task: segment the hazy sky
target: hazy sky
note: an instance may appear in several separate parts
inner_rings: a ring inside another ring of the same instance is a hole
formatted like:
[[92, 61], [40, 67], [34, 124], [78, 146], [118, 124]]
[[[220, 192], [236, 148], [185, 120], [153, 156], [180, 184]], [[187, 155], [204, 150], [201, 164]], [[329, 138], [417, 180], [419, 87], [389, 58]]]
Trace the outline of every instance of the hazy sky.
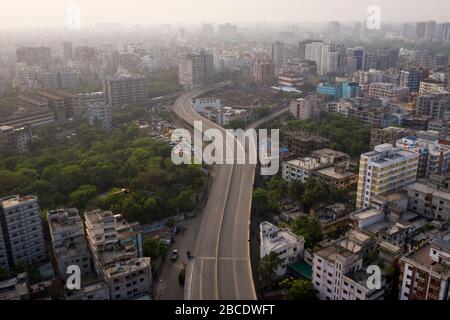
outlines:
[[81, 26], [92, 25], [99, 22], [119, 22], [136, 24], [161, 23], [212, 22], [278, 22], [320, 22], [332, 20], [345, 21], [361, 21], [365, 19], [367, 7], [372, 4], [377, 5], [381, 8], [382, 19], [386, 21], [409, 21], [434, 19], [440, 21], [450, 21], [450, 0], [300, 0], [0, 0], [0, 29], [8, 29], [36, 27], [65, 26], [67, 18], [66, 9], [73, 4], [81, 8]]

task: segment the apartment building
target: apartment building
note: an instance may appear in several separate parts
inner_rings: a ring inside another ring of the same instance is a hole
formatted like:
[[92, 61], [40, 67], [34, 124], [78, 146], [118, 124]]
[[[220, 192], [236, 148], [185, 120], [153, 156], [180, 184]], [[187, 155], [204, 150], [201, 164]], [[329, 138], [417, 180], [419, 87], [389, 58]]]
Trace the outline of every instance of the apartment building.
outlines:
[[411, 93], [414, 92], [418, 92], [419, 90], [421, 79], [421, 71], [418, 69], [412, 69], [407, 71], [403, 69], [400, 73], [400, 79], [399, 77], [400, 86], [405, 87], [407, 87]]
[[23, 125], [15, 127], [11, 126], [0, 126], [0, 154], [8, 154], [25, 153], [29, 151], [29, 144], [32, 140], [32, 133], [30, 125]]
[[282, 67], [285, 60], [285, 56], [284, 43], [279, 41], [278, 41], [273, 44], [272, 43], [271, 54], [271, 58], [275, 66], [278, 68]]
[[283, 87], [297, 88], [301, 87], [304, 83], [304, 81], [303, 77], [300, 73], [286, 72], [281, 74], [278, 77], [278, 85], [279, 85]]
[[382, 99], [383, 98], [387, 98], [394, 101], [398, 101], [402, 100], [406, 96], [407, 96], [409, 92], [408, 88], [398, 86], [394, 84], [386, 83], [370, 83], [369, 86], [368, 96], [372, 98]]
[[294, 263], [303, 258], [304, 248], [304, 241], [303, 237], [297, 235], [287, 229], [280, 228], [266, 221], [265, 221], [260, 224], [260, 258], [267, 256], [273, 252], [276, 253], [281, 262], [279, 267], [277, 268], [276, 273], [279, 276], [283, 276], [286, 272], [287, 266]]
[[435, 238], [431, 242], [408, 255], [401, 257], [399, 263], [400, 267], [399, 286], [400, 291], [399, 296], [399, 300], [450, 300], [450, 294], [449, 290], [450, 286], [450, 234], [446, 233]]
[[421, 179], [407, 187], [408, 196], [409, 200], [408, 205], [408, 209], [425, 217], [431, 219], [437, 219], [450, 220], [450, 178], [436, 175], [432, 175], [427, 179]]
[[133, 299], [145, 295], [151, 294], [151, 271], [150, 258], [143, 257], [142, 236], [135, 228], [124, 220], [121, 215], [115, 215], [109, 211], [102, 211], [98, 209], [84, 214], [86, 231], [87, 238], [97, 274], [104, 279], [110, 291], [110, 299], [114, 300], [121, 299]]
[[438, 94], [434, 93], [433, 94], [423, 95], [419, 95], [417, 98], [415, 111], [417, 115], [430, 116], [436, 119], [443, 119], [446, 112], [450, 112], [450, 95], [442, 93]]
[[371, 131], [370, 147], [372, 151], [375, 146], [387, 143], [395, 145], [396, 141], [409, 135], [412, 133], [409, 129], [397, 127], [388, 127], [386, 128], [372, 128]]
[[369, 275], [363, 266], [363, 258], [357, 254], [336, 244], [331, 244], [313, 253], [313, 275], [312, 282], [317, 295], [322, 300], [382, 300], [384, 297], [384, 280], [382, 280], [381, 289], [369, 289], [367, 283]]
[[80, 290], [66, 290], [65, 296], [66, 300], [110, 300], [110, 291], [108, 286], [103, 279], [95, 279], [88, 281], [83, 277]]
[[416, 136], [412, 136], [397, 140], [396, 145], [402, 149], [415, 152], [419, 155], [418, 168], [418, 177], [427, 177], [433, 174], [441, 175], [445, 176], [450, 170], [450, 141], [439, 139], [437, 132], [425, 131], [419, 131]]
[[427, 80], [429, 81], [422, 81], [420, 82], [419, 95], [426, 95], [436, 93], [441, 93], [445, 91], [446, 91], [445, 83], [441, 81], [431, 80]]
[[151, 281], [152, 277], [150, 259], [149, 257], [141, 257], [119, 263], [105, 269], [105, 280], [110, 289], [110, 294], [111, 300], [115, 300], [134, 299], [143, 295], [151, 295]]
[[382, 144], [374, 148], [374, 151], [362, 154], [360, 162], [360, 168], [358, 180], [357, 197], [356, 205], [357, 209], [368, 207], [372, 196], [381, 194], [399, 189], [416, 180], [419, 155], [414, 152], [395, 147], [390, 144]]
[[87, 113], [89, 124], [92, 126], [98, 123], [102, 129], [107, 132], [111, 131], [112, 127], [112, 112], [110, 106], [102, 102], [95, 103], [89, 103], [87, 109]]
[[45, 101], [50, 109], [54, 112], [54, 117], [57, 122], [62, 123], [76, 119], [80, 118], [81, 114], [81, 107], [80, 102], [78, 96], [64, 91], [58, 90], [38, 90], [34, 93], [34, 97], [36, 101], [41, 100]]
[[358, 179], [358, 175], [354, 173], [349, 170], [348, 164], [342, 163], [337, 165], [317, 170], [312, 174], [319, 178], [332, 190], [349, 190], [354, 188], [357, 184]]
[[83, 222], [79, 214], [77, 209], [73, 208], [68, 209], [61, 209], [49, 211], [47, 217], [52, 244], [54, 257], [56, 261], [59, 277], [64, 280], [68, 277], [67, 268], [72, 265], [77, 265], [80, 269], [82, 277], [83, 276], [92, 272], [90, 255], [87, 244], [85, 235]]
[[0, 220], [2, 236], [8, 262], [9, 268], [13, 268], [18, 262], [23, 261], [30, 263], [39, 263], [43, 261], [47, 258], [41, 221], [37, 197], [31, 195], [23, 196], [15, 195], [0, 199]]
[[72, 89], [78, 87], [80, 84], [80, 73], [72, 71], [63, 71], [51, 72], [43, 70], [38, 70], [35, 75], [36, 77], [37, 87], [44, 89]]
[[321, 168], [327, 167], [328, 165], [322, 163], [316, 159], [309, 157], [286, 161], [282, 162], [282, 177], [285, 181], [290, 182], [294, 182], [292, 181], [298, 180], [304, 183], [313, 176], [313, 172]]
[[308, 95], [307, 97], [294, 100], [290, 101], [290, 113], [298, 119], [305, 120], [316, 119], [320, 117], [320, 109], [317, 97], [316, 95]]
[[193, 89], [211, 84], [213, 82], [214, 66], [214, 59], [213, 55], [201, 52], [197, 54], [189, 54], [180, 56], [178, 62], [179, 76], [179, 80], [180, 84], [188, 90], [193, 90]]
[[103, 89], [105, 99], [105, 103], [111, 107], [119, 107], [130, 104], [133, 105], [144, 105], [147, 101], [147, 85], [145, 77], [122, 74], [121, 75], [109, 76], [104, 80]]
[[261, 58], [259, 57], [255, 59], [253, 67], [253, 79], [256, 84], [262, 85], [266, 85], [271, 84], [274, 82], [275, 78], [275, 66], [272, 60], [267, 58]]

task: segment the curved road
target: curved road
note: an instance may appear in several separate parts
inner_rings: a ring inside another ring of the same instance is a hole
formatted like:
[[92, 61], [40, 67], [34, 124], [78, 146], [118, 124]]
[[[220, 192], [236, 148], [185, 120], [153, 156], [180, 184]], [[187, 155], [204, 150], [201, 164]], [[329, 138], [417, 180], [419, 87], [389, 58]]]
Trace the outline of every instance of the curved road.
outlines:
[[[255, 165], [242, 165], [224, 164], [215, 166], [215, 178], [202, 218], [194, 248], [191, 251], [194, 258], [191, 259], [187, 268], [185, 290], [185, 298], [195, 300], [214, 300], [218, 299], [239, 300], [252, 300], [256, 299], [250, 260], [249, 229], [253, 184], [255, 169]], [[225, 135], [225, 129], [197, 114], [192, 107], [192, 98], [221, 87], [229, 83], [222, 83], [217, 85], [201, 88], [187, 93], [178, 98], [172, 110], [182, 119], [192, 126], [195, 121], [202, 121], [203, 131], [212, 128], [218, 129]]]

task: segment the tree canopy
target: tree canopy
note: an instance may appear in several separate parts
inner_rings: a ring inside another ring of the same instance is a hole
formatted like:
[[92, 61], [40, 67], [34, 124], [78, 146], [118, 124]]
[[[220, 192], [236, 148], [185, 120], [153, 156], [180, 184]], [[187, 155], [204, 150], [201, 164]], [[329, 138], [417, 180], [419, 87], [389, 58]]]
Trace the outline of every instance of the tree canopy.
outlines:
[[[106, 210], [113, 210], [117, 213], [121, 213], [128, 219], [132, 219], [144, 223], [191, 210], [195, 207], [195, 194], [201, 191], [206, 178], [198, 165], [174, 165], [170, 158], [170, 145], [149, 138], [134, 125], [121, 124], [109, 134], [83, 125], [75, 131], [76, 136], [47, 143], [48, 139], [45, 133], [40, 135], [31, 154], [3, 157], [0, 161], [0, 196], [15, 194], [36, 194], [39, 198], [39, 204], [42, 209], [51, 209], [60, 206], [74, 206], [82, 210], [99, 207]], [[120, 189], [128, 189], [128, 193], [116, 193]]]
[[359, 157], [362, 153], [369, 151], [370, 147], [370, 126], [362, 125], [357, 119], [351, 118], [345, 118], [340, 115], [331, 113], [324, 113], [319, 120], [293, 120], [288, 122], [285, 129], [302, 129], [309, 132], [319, 134], [330, 139], [330, 148], [347, 153], [352, 157], [355, 158]]
[[286, 298], [288, 300], [311, 301], [317, 300], [317, 297], [314, 290], [313, 286], [311, 282], [306, 280], [293, 280], [291, 288], [289, 288]]

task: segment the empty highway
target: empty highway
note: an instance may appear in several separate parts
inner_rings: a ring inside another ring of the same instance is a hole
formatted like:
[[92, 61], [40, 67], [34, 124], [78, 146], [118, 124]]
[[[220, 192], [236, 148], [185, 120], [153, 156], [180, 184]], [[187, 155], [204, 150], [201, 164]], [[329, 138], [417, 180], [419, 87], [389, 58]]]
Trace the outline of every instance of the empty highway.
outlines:
[[[250, 261], [249, 230], [253, 184], [255, 165], [242, 165], [224, 164], [215, 166], [215, 175], [209, 198], [204, 210], [195, 244], [191, 251], [194, 257], [190, 262], [187, 269], [186, 279], [185, 298], [195, 300], [214, 300], [218, 299], [243, 300], [254, 300], [256, 297]], [[202, 117], [193, 110], [191, 102], [193, 98], [222, 86], [221, 84], [194, 90], [183, 95], [178, 99], [173, 107], [173, 111], [181, 118], [191, 125], [196, 121], [202, 121], [204, 131], [210, 128], [220, 129], [225, 135], [225, 130], [216, 124]]]

